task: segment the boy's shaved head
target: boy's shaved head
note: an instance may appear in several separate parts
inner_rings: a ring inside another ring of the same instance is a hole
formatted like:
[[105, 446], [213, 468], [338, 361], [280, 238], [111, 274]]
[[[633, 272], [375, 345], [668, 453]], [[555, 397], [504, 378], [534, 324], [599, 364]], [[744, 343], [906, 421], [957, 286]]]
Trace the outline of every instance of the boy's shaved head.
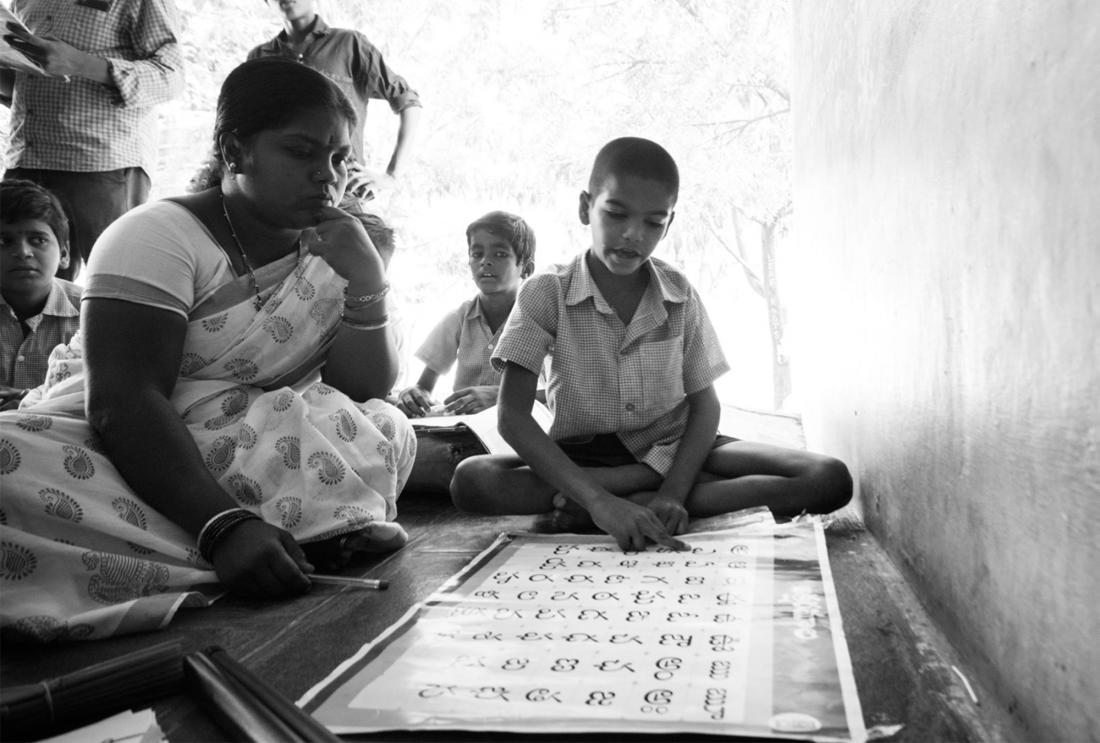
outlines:
[[636, 137], [624, 137], [610, 141], [598, 152], [593, 165], [588, 188], [588, 193], [594, 196], [609, 176], [618, 176], [629, 175], [659, 182], [667, 187], [675, 203], [679, 187], [679, 177], [677, 165], [670, 154], [660, 145], [650, 140]]

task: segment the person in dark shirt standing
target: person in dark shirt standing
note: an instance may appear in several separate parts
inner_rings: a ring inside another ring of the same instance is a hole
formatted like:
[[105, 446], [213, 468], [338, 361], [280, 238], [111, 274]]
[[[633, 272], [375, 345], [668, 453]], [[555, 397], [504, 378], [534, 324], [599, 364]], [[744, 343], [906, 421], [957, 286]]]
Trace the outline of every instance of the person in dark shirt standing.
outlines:
[[150, 173], [156, 163], [156, 106], [182, 94], [184, 87], [184, 62], [177, 36], [181, 21], [174, 0], [14, 0], [10, 8], [26, 25], [4, 27], [5, 40], [42, 71], [38, 74], [10, 69], [0, 70], [0, 103], [11, 106], [11, 131], [6, 147], [6, 180], [25, 178], [52, 191], [66, 208], [72, 227], [70, 261], [58, 276], [72, 280], [102, 231], [120, 215], [146, 201], [151, 188]]
[[[284, 29], [271, 40], [252, 49], [247, 58], [278, 57], [292, 58], [323, 73], [339, 86], [352, 102], [358, 118], [352, 140], [355, 170], [345, 198], [370, 199], [377, 190], [391, 186], [408, 160], [412, 141], [421, 110], [420, 97], [402, 77], [387, 66], [380, 51], [359, 31], [330, 27], [315, 11], [315, 0], [285, 0], [278, 2], [267, 1], [269, 6], [277, 10], [283, 19]], [[364, 131], [368, 102], [372, 99], [385, 100], [400, 118], [395, 144], [384, 173], [371, 169], [364, 144]]]

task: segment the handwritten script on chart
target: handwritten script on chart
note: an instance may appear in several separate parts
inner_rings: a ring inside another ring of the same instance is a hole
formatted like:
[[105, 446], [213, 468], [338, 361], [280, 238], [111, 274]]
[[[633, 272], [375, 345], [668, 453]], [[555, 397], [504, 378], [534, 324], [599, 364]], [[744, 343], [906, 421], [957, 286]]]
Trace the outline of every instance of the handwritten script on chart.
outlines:
[[622, 553], [607, 536], [505, 534], [439, 590], [309, 692], [301, 703], [335, 733], [404, 729], [452, 729], [533, 732], [686, 732], [829, 740], [864, 740], [865, 734], [819, 522], [812, 522], [685, 535], [691, 551], [677, 552], [664, 548]]

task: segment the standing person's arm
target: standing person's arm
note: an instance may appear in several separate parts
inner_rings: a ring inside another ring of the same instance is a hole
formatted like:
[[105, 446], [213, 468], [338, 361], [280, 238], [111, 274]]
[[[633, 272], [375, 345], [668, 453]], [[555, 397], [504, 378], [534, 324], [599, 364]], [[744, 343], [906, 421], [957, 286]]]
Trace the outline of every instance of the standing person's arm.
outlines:
[[407, 106], [398, 113], [400, 120], [395, 145], [385, 173], [394, 179], [398, 178], [405, 162], [409, 157], [415, 135], [418, 129], [421, 116], [421, 108], [419, 104]]
[[22, 28], [9, 27], [5, 39], [11, 46], [37, 65], [47, 77], [62, 78], [80, 77], [104, 84], [111, 84], [110, 70], [106, 59], [80, 50], [63, 41], [48, 34], [37, 36]]
[[388, 67], [380, 51], [362, 34], [356, 33], [356, 57], [361, 63], [354, 71], [355, 85], [364, 97], [385, 100], [389, 103], [391, 110], [401, 118], [394, 147], [386, 168], [386, 175], [393, 179], [397, 178], [408, 161], [421, 116], [421, 106], [419, 96], [403, 77]]
[[[170, 400], [177, 381], [187, 327], [185, 318], [172, 312], [123, 300], [90, 298], [83, 302], [82, 326], [85, 335], [86, 389], [86, 413], [89, 423], [99, 435], [109, 458], [126, 482], [141, 499], [194, 536], [214, 515], [240, 507], [221, 487], [204, 465], [200, 451]], [[310, 587], [306, 573], [314, 570], [290, 534], [257, 518], [233, 525], [212, 547], [212, 562], [220, 580], [233, 589], [267, 595], [298, 593]]]
[[37, 36], [21, 30], [12, 30], [10, 40], [12, 46], [39, 65], [50, 77], [80, 77], [112, 87], [117, 91], [121, 104], [127, 106], [151, 106], [165, 102], [181, 94], [183, 90], [183, 59], [177, 36], [180, 25], [178, 11], [171, 0], [144, 0], [139, 2], [130, 28], [116, 30], [132, 44], [132, 59], [103, 56], [81, 50], [47, 33]]
[[179, 12], [172, 0], [141, 0], [131, 35], [136, 60], [110, 59], [111, 80], [118, 91], [123, 104], [127, 106], [151, 106], [166, 102], [181, 95], [184, 89], [184, 60], [178, 41], [178, 35], [181, 25]]

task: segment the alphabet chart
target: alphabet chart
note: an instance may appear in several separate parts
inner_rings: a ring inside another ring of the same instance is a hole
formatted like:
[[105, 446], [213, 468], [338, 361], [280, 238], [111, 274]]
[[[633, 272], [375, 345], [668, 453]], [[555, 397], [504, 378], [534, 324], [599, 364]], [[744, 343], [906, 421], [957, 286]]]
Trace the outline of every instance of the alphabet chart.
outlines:
[[431, 596], [307, 693], [300, 704], [336, 734], [390, 730], [483, 730], [525, 732], [703, 733], [827, 741], [864, 741], [866, 737], [819, 520], [683, 535], [691, 551], [654, 547], [642, 552], [623, 552], [604, 535], [505, 534]]

